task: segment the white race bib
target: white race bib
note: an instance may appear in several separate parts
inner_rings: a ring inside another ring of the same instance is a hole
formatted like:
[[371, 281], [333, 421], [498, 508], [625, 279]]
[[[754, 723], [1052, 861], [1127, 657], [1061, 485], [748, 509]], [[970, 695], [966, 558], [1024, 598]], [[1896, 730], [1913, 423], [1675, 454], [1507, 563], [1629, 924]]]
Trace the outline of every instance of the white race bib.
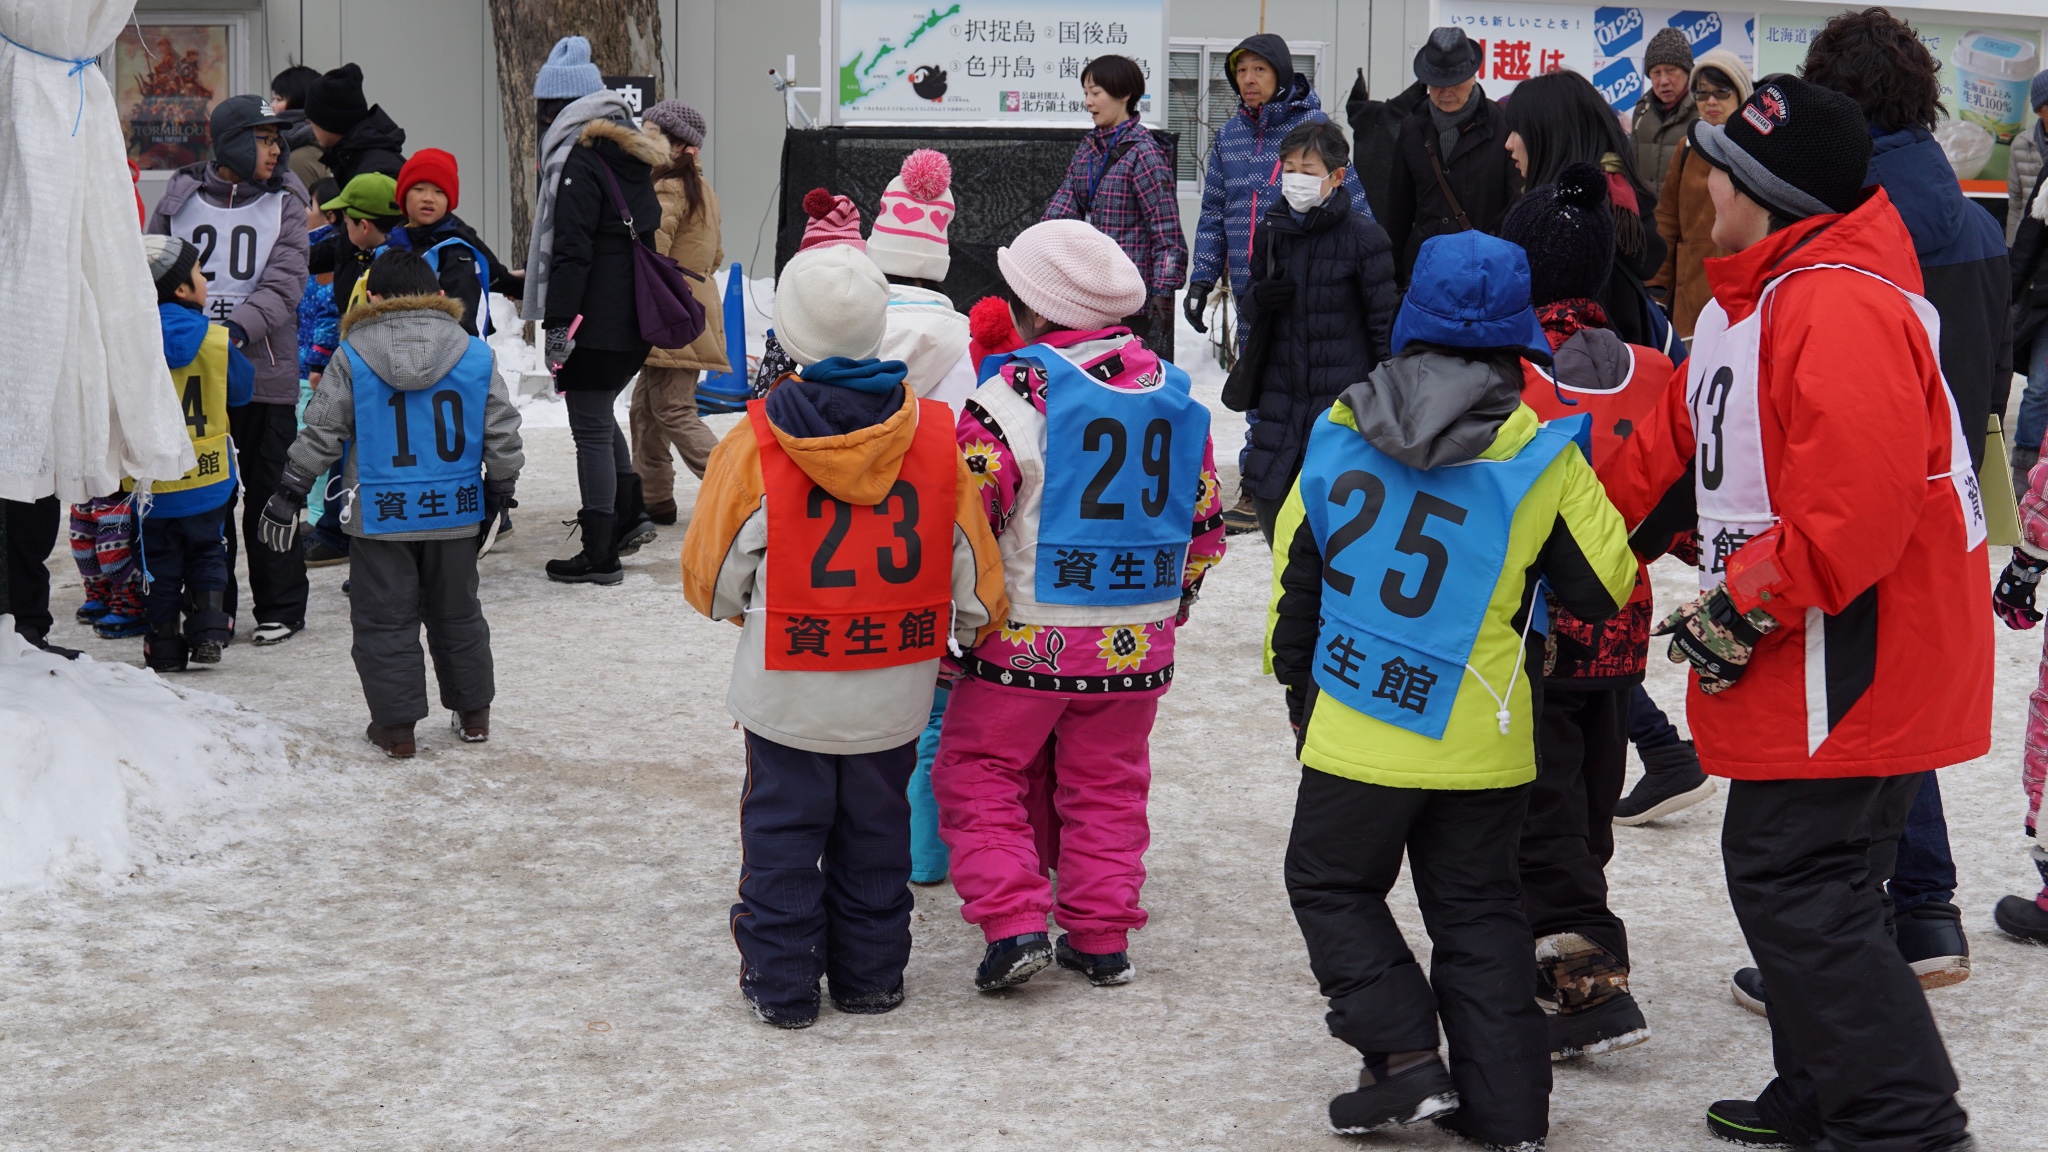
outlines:
[[170, 232], [192, 243], [198, 251], [198, 263], [208, 279], [208, 298], [205, 310], [210, 319], [221, 323], [254, 291], [281, 231], [282, 190], [258, 194], [230, 209], [211, 205], [196, 190], [169, 220]]

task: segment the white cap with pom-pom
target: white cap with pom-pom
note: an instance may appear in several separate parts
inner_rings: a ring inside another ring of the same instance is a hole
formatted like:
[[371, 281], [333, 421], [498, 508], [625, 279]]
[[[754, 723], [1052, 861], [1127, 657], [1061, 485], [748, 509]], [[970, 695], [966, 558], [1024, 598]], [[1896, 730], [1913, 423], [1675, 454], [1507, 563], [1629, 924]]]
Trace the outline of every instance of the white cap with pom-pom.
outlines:
[[950, 164], [945, 154], [931, 149], [918, 149], [910, 153], [884, 193], [868, 241], [867, 254], [886, 275], [939, 281], [945, 278], [950, 267], [949, 228], [955, 214]]

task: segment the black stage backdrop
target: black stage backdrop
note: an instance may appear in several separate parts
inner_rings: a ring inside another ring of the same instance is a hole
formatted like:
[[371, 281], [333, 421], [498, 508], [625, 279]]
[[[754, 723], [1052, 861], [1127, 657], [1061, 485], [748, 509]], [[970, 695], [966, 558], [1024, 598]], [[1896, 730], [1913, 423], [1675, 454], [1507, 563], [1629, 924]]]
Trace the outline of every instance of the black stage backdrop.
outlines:
[[[776, 272], [795, 254], [807, 220], [801, 202], [810, 189], [822, 187], [851, 199], [861, 215], [864, 236], [872, 224], [883, 193], [910, 151], [926, 146], [944, 152], [951, 162], [957, 214], [950, 230], [951, 265], [942, 289], [963, 313], [984, 296], [1000, 294], [996, 250], [1039, 219], [1062, 180], [1086, 128], [980, 128], [837, 126], [786, 132], [781, 171], [781, 209], [775, 261]], [[1178, 133], [1154, 130], [1173, 168]]]

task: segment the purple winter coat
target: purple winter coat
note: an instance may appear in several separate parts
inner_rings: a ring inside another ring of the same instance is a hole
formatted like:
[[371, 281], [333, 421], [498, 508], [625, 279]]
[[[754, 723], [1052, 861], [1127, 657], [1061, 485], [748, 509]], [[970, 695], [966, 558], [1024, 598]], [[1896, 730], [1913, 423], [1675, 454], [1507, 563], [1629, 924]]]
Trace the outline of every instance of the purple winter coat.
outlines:
[[[296, 405], [299, 399], [298, 308], [307, 275], [308, 245], [305, 225], [310, 196], [301, 181], [280, 162], [274, 177], [260, 192], [282, 190], [280, 231], [252, 294], [235, 309], [228, 319], [241, 327], [248, 340], [242, 351], [255, 369], [254, 402]], [[215, 206], [230, 207], [249, 198], [251, 185], [225, 182], [209, 159], [175, 171], [150, 216], [147, 233], [170, 234], [170, 220], [196, 192]]]

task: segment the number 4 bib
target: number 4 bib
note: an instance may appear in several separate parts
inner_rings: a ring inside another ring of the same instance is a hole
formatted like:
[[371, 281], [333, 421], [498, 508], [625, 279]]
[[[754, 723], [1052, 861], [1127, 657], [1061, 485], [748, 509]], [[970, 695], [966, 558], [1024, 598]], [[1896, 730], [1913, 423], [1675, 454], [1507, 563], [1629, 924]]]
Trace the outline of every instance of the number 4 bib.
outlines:
[[839, 499], [817, 485], [783, 449], [767, 417], [765, 399], [748, 403], [749, 418], [758, 443], [767, 504], [765, 667], [777, 671], [852, 671], [892, 667], [940, 658], [951, 630], [951, 581], [958, 461], [951, 411], [942, 401], [917, 400], [914, 440], [889, 491], [877, 505], [858, 505]]

